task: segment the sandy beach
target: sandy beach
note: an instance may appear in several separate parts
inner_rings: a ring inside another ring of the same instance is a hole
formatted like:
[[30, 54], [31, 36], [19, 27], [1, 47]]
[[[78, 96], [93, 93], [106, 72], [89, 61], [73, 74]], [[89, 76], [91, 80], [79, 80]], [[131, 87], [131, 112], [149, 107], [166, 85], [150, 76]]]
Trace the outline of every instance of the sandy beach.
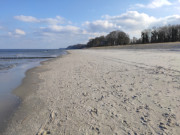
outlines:
[[101, 49], [95, 50], [70, 50], [68, 55], [45, 62], [40, 66], [30, 70], [26, 73], [26, 77], [23, 81], [22, 85], [17, 88], [14, 93], [22, 98], [22, 103], [11, 118], [4, 135], [44, 135], [48, 134], [53, 135], [94, 135], [98, 134], [103, 135], [137, 135], [141, 134], [148, 135], [178, 135], [180, 132], [180, 62], [180, 56], [179, 52], [151, 50], [139, 50]]

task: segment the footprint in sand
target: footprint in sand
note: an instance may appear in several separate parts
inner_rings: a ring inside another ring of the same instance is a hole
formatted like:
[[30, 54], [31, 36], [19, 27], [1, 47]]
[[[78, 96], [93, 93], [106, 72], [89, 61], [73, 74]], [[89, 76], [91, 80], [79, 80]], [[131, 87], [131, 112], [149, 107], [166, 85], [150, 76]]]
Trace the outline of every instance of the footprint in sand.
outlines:
[[166, 124], [167, 126], [172, 127], [179, 126], [179, 125], [176, 121], [176, 116], [174, 114], [164, 113], [162, 115], [165, 119], [167, 121]]
[[47, 135], [52, 133], [48, 130], [48, 125], [52, 122], [53, 122], [55, 118], [57, 115], [54, 111], [50, 111], [52, 112], [50, 113], [49, 118], [42, 127], [41, 127], [36, 135]]
[[50, 134], [50, 131], [46, 131], [43, 129], [42, 129], [35, 135], [46, 135]]
[[93, 129], [96, 133], [97, 131], [97, 134], [100, 134], [100, 132], [99, 128], [95, 127], [97, 128], [92, 127], [92, 131]]
[[51, 122], [54, 120], [57, 115], [53, 110], [50, 115], [49, 120]]
[[90, 114], [93, 116], [98, 116], [98, 110], [95, 108], [94, 108], [90, 110]]

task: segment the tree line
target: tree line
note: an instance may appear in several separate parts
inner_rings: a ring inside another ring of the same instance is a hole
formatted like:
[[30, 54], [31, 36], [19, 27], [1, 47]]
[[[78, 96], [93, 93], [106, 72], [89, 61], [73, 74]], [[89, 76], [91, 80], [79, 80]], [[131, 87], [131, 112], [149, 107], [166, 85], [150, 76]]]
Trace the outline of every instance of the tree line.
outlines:
[[78, 44], [69, 46], [65, 49], [80, 49], [94, 47], [109, 46], [122, 45], [126, 45], [130, 43], [130, 40], [129, 35], [122, 31], [116, 30], [118, 31], [113, 31], [108, 34], [109, 35], [97, 37], [89, 40], [87, 44]]
[[134, 39], [130, 39], [128, 34], [122, 31], [118, 31], [120, 30], [110, 32], [108, 35], [104, 36], [97, 37], [89, 40], [87, 44], [79, 44], [67, 47], [69, 48], [67, 49], [79, 49], [92, 47], [111, 46], [121, 45], [134, 44], [139, 44], [154, 43], [173, 42], [180, 41], [180, 25], [166, 25], [168, 26], [158, 27], [154, 27], [151, 29], [146, 29], [141, 32], [141, 36], [139, 39], [135, 37], [132, 38]]
[[130, 40], [129, 35], [122, 31], [112, 31], [114, 32], [110, 32], [107, 36], [103, 36], [97, 37], [93, 39], [90, 39], [88, 43], [87, 42], [87, 47], [93, 47], [108, 46], [123, 45], [129, 44], [130, 42]]
[[[133, 40], [133, 43], [139, 43], [137, 44], [142, 43], [142, 44], [149, 43], [158, 43], [169, 42], [173, 42], [180, 41], [180, 25], [167, 25], [169, 26], [157, 27], [159, 28], [154, 27], [151, 29], [145, 29], [145, 30], [141, 32], [141, 38], [137, 40]], [[135, 39], [134, 37], [133, 39]]]

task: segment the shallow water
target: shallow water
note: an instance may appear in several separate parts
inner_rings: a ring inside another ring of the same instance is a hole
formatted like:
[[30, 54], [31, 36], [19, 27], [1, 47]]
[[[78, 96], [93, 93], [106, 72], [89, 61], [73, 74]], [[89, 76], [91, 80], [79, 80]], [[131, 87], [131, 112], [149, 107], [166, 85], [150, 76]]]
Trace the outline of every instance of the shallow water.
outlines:
[[55, 57], [65, 54], [65, 51], [56, 49], [57, 50], [1, 50], [0, 48], [0, 132], [2, 132], [4, 126], [10, 115], [20, 103], [20, 98], [12, 94], [12, 90], [19, 86], [21, 84], [22, 80], [25, 76], [25, 72], [29, 69], [37, 66], [41, 64], [39, 63], [48, 59], [48, 58]]

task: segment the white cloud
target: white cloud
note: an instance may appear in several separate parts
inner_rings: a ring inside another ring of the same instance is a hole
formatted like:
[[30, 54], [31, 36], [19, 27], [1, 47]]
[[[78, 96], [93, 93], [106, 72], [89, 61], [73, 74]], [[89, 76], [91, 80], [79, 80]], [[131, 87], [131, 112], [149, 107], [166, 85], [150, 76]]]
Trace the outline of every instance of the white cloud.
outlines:
[[180, 20], [180, 15], [171, 15], [173, 16], [169, 16], [162, 18], [156, 19], [159, 20], [155, 22], [154, 25], [157, 26], [167, 25], [171, 24], [169, 25], [174, 25], [179, 24]]
[[78, 27], [70, 25], [63, 26], [61, 25], [50, 25], [46, 27], [41, 27], [39, 33], [44, 34], [44, 32], [47, 36], [48, 34], [46, 33], [57, 34], [68, 34], [66, 33], [73, 34], [71, 33], [76, 34], [83, 33], [83, 30], [82, 30]]
[[25, 22], [38, 22], [40, 21], [36, 18], [31, 16], [27, 16], [21, 15], [19, 16], [14, 16], [15, 19]]
[[56, 18], [50, 18], [40, 19], [40, 22], [43, 22], [51, 24], [62, 24], [66, 23], [66, 20], [63, 18], [59, 16], [56, 16]]
[[148, 25], [156, 20], [156, 18], [152, 16], [150, 16], [144, 13], [140, 13], [136, 11], [129, 11], [127, 12], [122, 14], [118, 16], [104, 16], [104, 18], [117, 26], [122, 28], [123, 29], [135, 29], [147, 27], [147, 25]]
[[56, 24], [70, 23], [72, 23], [68, 21], [68, 23], [63, 17], [57, 16], [54, 18], [41, 18], [39, 19], [32, 16], [28, 16], [20, 15], [18, 16], [14, 16], [14, 18], [20, 21], [26, 22], [37, 23], [41, 23]]
[[8, 32], [8, 35], [11, 36], [12, 36], [12, 32]]
[[15, 34], [20, 35], [26, 35], [26, 34], [23, 30], [19, 29], [16, 29], [15, 32]]
[[136, 37], [140, 37], [141, 33], [141, 31], [148, 28], [153, 28], [151, 27], [158, 26], [156, 27], [172, 24], [179, 24], [180, 20], [180, 15], [176, 15], [168, 16], [161, 18], [156, 18], [147, 14], [143, 13], [140, 13], [136, 11], [129, 11], [127, 12], [117, 16], [110, 16], [106, 15], [102, 17], [102, 20], [92, 21], [94, 22], [87, 22], [83, 24], [86, 26], [87, 31], [99, 33], [103, 33], [103, 32], [107, 34], [107, 33], [112, 31], [115, 30], [122, 30], [128, 33], [131, 37], [136, 36]]
[[26, 31], [25, 33], [24, 31], [20, 29], [16, 29], [11, 31], [7, 29], [4, 29], [2, 33], [1, 32], [0, 37], [9, 38], [16, 38], [23, 37], [26, 35]]
[[65, 26], [55, 25], [51, 25], [50, 28], [51, 30], [59, 32], [63, 32], [67, 31], [72, 32], [78, 32], [80, 29], [77, 27], [69, 25]]
[[62, 47], [66, 47], [70, 45], [81, 43], [86, 43], [88, 41], [88, 37], [91, 35], [84, 30], [78, 27], [70, 25], [64, 26], [56, 25], [52, 25], [47, 27], [42, 27], [38, 30], [34, 32], [33, 37], [38, 38], [38, 41], [43, 41], [43, 42], [51, 44], [52, 46], [55, 45], [57, 46], [58, 45]]
[[87, 26], [87, 30], [91, 32], [108, 32], [116, 29], [120, 29], [120, 27], [115, 24], [112, 23], [106, 20], [98, 20], [96, 21], [90, 22], [88, 21], [83, 24], [86, 28]]
[[143, 13], [139, 13], [136, 11], [129, 11], [127, 12], [117, 16], [109, 16], [107, 15], [102, 17], [102, 20], [95, 21], [91, 22], [87, 22], [83, 24], [87, 27], [88, 32], [89, 31], [103, 33], [107, 32], [106, 33], [110, 32], [114, 30], [122, 30], [131, 34], [132, 35], [136, 36], [142, 32], [140, 31], [146, 28], [151, 24], [156, 21], [156, 18]]
[[152, 3], [151, 3], [147, 6], [150, 8], [159, 8], [159, 7], [172, 5], [172, 3], [167, 0], [153, 0]]
[[173, 4], [167, 0], [153, 0], [152, 2], [146, 5], [142, 4], [136, 4], [137, 7], [144, 8], [153, 8], [151, 9], [155, 8], [159, 8], [165, 6], [169, 6]]

